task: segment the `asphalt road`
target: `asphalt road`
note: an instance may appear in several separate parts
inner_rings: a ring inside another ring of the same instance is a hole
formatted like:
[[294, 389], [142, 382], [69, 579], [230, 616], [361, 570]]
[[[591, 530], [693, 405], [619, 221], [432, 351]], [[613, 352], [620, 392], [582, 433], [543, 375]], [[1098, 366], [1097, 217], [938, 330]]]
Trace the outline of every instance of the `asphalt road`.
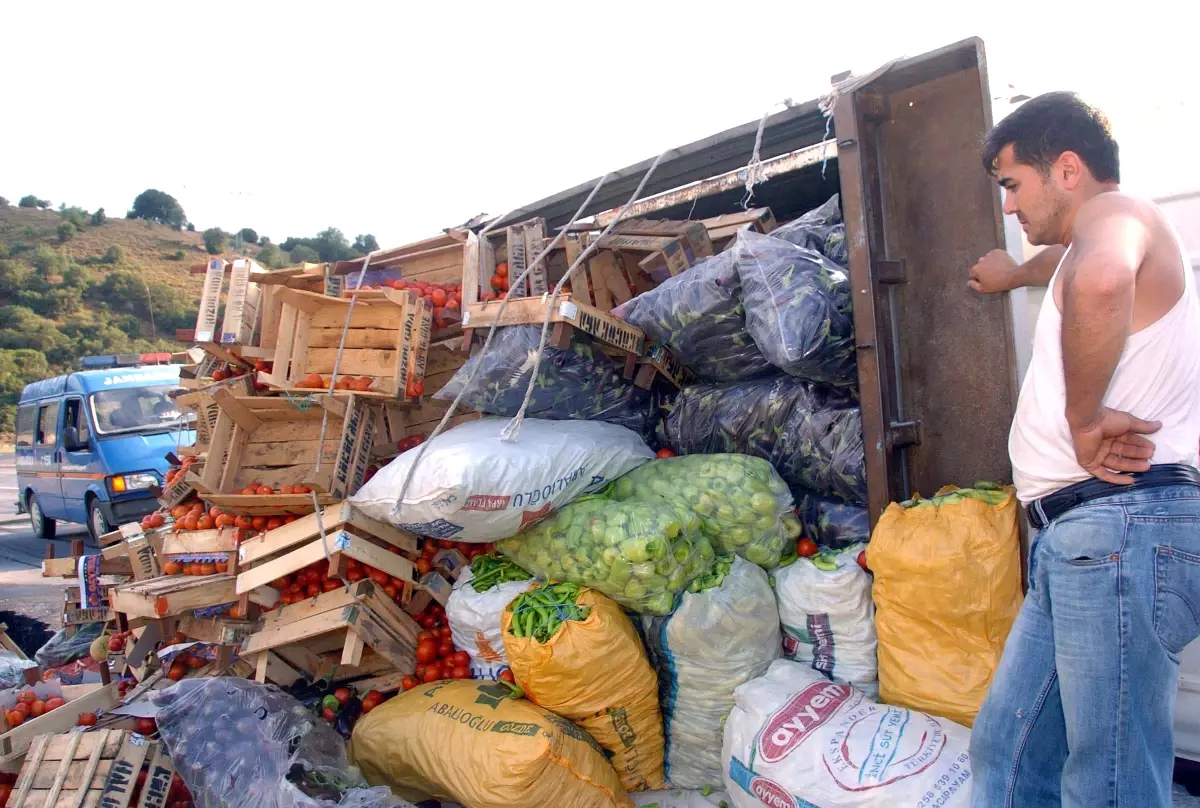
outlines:
[[98, 549], [82, 525], [58, 524], [58, 539], [48, 542], [34, 536], [27, 516], [16, 514], [17, 487], [13, 454], [0, 455], [0, 610], [10, 610], [40, 620], [54, 630], [60, 627], [62, 592], [68, 582], [62, 579], [42, 578], [41, 563], [46, 556], [46, 544], [54, 545], [56, 557], [69, 556], [71, 539], [84, 539], [90, 552]]

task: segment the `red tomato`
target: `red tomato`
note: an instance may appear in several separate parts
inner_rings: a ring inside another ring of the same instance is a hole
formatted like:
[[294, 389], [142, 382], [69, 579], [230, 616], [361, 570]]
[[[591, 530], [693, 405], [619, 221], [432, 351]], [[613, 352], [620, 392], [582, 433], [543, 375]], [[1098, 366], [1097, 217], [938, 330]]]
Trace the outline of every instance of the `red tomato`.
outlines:
[[672, 458], [677, 456], [675, 452], [668, 448], [665, 448], [660, 450], [656, 453], [656, 457], [660, 459]]
[[422, 555], [417, 561], [415, 565], [420, 575], [424, 576], [425, 575], [432, 571], [433, 566], [428, 556]]
[[470, 664], [470, 659], [469, 654], [465, 651], [459, 650], [454, 653], [451, 658], [456, 667], [468, 667]]
[[510, 669], [506, 668], [498, 675], [498, 681], [502, 681], [515, 684], [515, 679], [514, 675]]
[[322, 717], [328, 722], [332, 723], [337, 719], [337, 714], [332, 708], [328, 707], [322, 707]]
[[[416, 676], [405, 676], [402, 681], [402, 687], [405, 692], [418, 686], [420, 682]], [[364, 703], [364, 711], [366, 711], [365, 702]]]
[[424, 630], [418, 633], [418, 642], [431, 639], [435, 639], [436, 636], [433, 630]]
[[434, 556], [438, 551], [438, 545], [436, 541], [432, 539], [425, 539], [422, 545], [422, 555], [427, 556]]
[[157, 726], [155, 720], [150, 718], [139, 718], [136, 723], [136, 730], [139, 734], [146, 735], [151, 735], [157, 731]]
[[440, 643], [438, 647], [438, 655], [442, 658], [450, 658], [456, 653], [452, 641], [448, 638], [444, 638]]
[[437, 623], [436, 618], [430, 614], [426, 614], [420, 618], [418, 622], [426, 629], [433, 629]]
[[816, 554], [818, 551], [818, 546], [813, 540], [806, 538], [801, 538], [797, 544], [797, 551], [800, 556], [805, 557], [809, 557]]
[[77, 726], [94, 726], [98, 720], [97, 714], [93, 712], [81, 713], [77, 721]]
[[870, 572], [867, 562], [866, 551], [862, 550], [858, 555], [856, 560], [859, 566], [865, 571]]
[[440, 549], [451, 549], [455, 547], [455, 543], [451, 541], [447, 540], [438, 540], [437, 544]]
[[432, 640], [425, 640], [418, 643], [416, 651], [416, 657], [418, 662], [427, 664], [432, 662], [438, 657], [439, 651], [439, 645]]
[[0, 784], [0, 806], [5, 806], [7, 804], [12, 792], [13, 788], [10, 784]]
[[426, 668], [423, 677], [423, 682], [427, 683], [437, 681], [443, 678], [441, 668], [436, 662]]
[[457, 679], [471, 679], [469, 668], [464, 666], [455, 666], [449, 674], [450, 678]]
[[372, 699], [377, 703], [381, 702], [383, 697], [381, 692], [377, 690], [370, 690], [364, 695], [364, 699]]
[[390, 582], [390, 577], [387, 572], [379, 569], [372, 568], [369, 573], [369, 577], [371, 581], [380, 586], [384, 586]]

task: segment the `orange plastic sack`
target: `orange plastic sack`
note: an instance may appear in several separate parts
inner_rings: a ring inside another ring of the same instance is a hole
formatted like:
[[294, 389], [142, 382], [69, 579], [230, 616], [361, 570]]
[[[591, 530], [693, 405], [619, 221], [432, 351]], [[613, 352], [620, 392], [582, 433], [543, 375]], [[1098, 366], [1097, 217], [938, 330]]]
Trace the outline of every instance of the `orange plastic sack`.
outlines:
[[874, 576], [874, 593], [881, 702], [929, 713], [971, 727], [989, 687], [1022, 598], [1017, 502], [1013, 488], [978, 483], [974, 489], [943, 488], [935, 497], [890, 505], [878, 521], [867, 550], [867, 561]]
[[461, 680], [436, 682], [404, 692], [361, 717], [354, 729], [349, 755], [371, 785], [387, 785], [398, 795], [415, 802], [428, 797], [473, 808], [526, 808], [530, 806], [570, 806], [574, 808], [633, 808], [617, 775], [594, 740], [573, 724], [524, 699], [513, 699], [506, 685], [491, 682]]
[[502, 632], [509, 663], [517, 682], [533, 702], [574, 722], [591, 735], [611, 756], [612, 764], [628, 792], [666, 788], [664, 769], [664, 733], [658, 698], [658, 683], [632, 622], [616, 602], [597, 591], [582, 587], [575, 603], [592, 609], [584, 621], [565, 621], [545, 645], [531, 637], [514, 637], [510, 629], [514, 613], [506, 609], [502, 615]]

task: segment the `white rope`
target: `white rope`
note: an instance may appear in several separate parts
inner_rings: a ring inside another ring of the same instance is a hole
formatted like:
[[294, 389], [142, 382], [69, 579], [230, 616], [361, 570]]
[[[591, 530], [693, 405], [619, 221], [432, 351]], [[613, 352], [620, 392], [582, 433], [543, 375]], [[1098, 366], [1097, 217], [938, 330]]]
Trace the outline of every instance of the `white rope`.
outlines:
[[762, 141], [766, 122], [770, 114], [769, 110], [764, 112], [760, 120], [751, 157], [746, 169], [745, 193], [741, 202], [743, 210], [749, 210], [753, 199], [753, 187], [763, 181], [760, 176], [762, 165], [760, 154]]
[[[486, 355], [500, 322], [502, 313], [513, 293], [530, 273], [535, 269], [566, 235], [572, 226], [581, 216], [610, 175], [606, 173], [601, 177], [566, 225], [562, 227], [549, 244], [515, 281], [510, 281], [510, 288], [500, 302], [495, 321], [491, 326], [479, 353], [480, 361], [476, 362], [469, 372], [461, 389], [440, 421], [428, 438], [417, 447], [417, 452], [402, 485], [391, 515], [393, 522], [399, 525], [402, 505], [415, 472], [431, 442], [443, 432], [448, 423], [454, 416], [462, 400], [466, 395], [482, 366], [482, 357]], [[512, 211], [494, 220], [477, 235], [482, 249], [483, 241], [494, 225], [512, 215]], [[478, 279], [482, 283], [482, 273]], [[470, 346], [464, 345], [464, 350]]]
[[587, 248], [580, 254], [555, 287], [547, 305], [538, 348], [524, 399], [518, 412], [502, 431], [500, 436], [503, 441], [514, 441], [518, 438], [521, 424], [535, 388], [541, 361], [545, 350], [551, 320], [556, 302], [564, 285], [568, 282], [573, 274], [598, 247], [599, 243], [623, 218], [627, 210], [640, 196], [645, 186], [664, 156], [673, 150], [669, 149], [659, 155], [648, 169], [629, 199], [596, 240], [591, 240]]

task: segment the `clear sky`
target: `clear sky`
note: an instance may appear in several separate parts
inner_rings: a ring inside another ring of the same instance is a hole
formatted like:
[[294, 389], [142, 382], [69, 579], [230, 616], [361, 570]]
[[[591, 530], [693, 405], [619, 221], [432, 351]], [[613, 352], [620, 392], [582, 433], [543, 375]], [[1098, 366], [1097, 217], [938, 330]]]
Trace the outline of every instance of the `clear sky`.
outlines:
[[781, 108], [783, 98], [807, 101], [827, 90], [830, 75], [844, 70], [867, 71], [895, 56], [913, 55], [977, 34], [986, 42], [993, 95], [1076, 88], [1110, 113], [1120, 140], [1127, 189], [1152, 195], [1200, 188], [1200, 170], [1190, 148], [1200, 130], [1200, 87], [1191, 52], [1194, 24], [1154, 2], [1140, 2], [1116, 18], [1091, 2], [955, 5], [903, 2], [572, 2], [157, 2], [0, 2], [0, 53], [4, 74], [0, 124], [0, 194], [14, 202], [27, 193], [121, 216], [145, 187], [174, 194], [197, 227], [254, 228], [278, 241], [336, 225], [349, 236], [373, 232], [385, 248], [421, 238], [485, 211], [494, 214]]

